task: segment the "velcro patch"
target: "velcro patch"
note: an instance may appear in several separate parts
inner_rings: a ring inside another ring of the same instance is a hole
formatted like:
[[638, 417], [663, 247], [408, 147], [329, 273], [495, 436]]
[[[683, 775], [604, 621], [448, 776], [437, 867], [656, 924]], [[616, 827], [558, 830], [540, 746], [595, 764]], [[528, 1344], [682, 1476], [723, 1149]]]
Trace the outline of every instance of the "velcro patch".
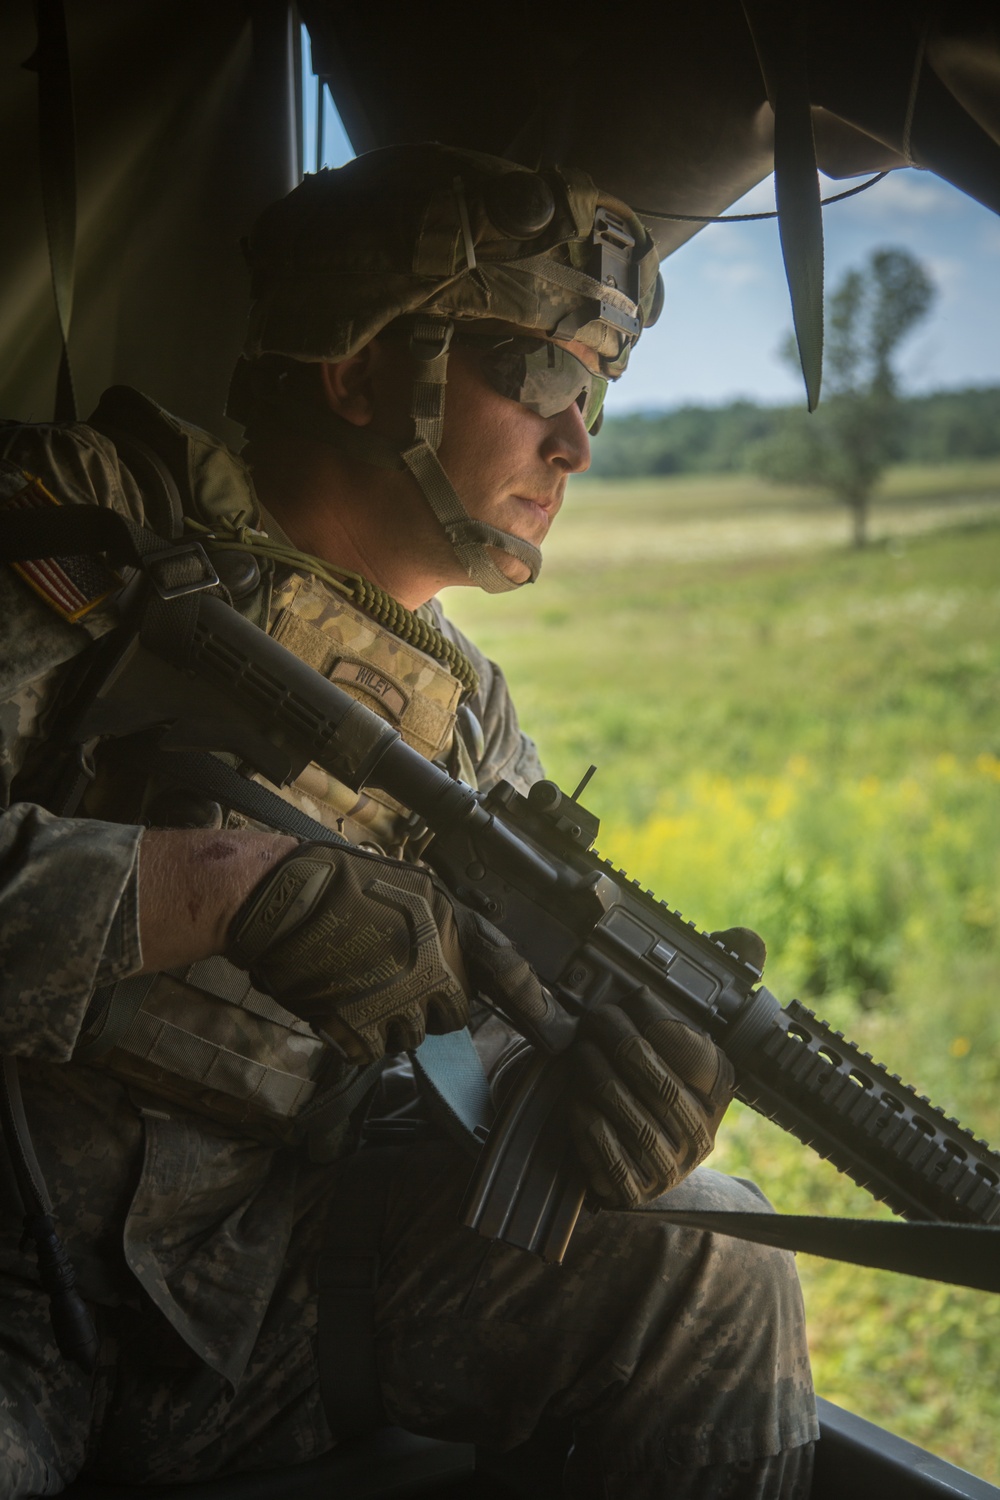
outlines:
[[[41, 598], [64, 619], [70, 622], [78, 621], [104, 602], [121, 586], [121, 577], [98, 553], [80, 556], [42, 558], [9, 564]], [[63, 503], [48, 491], [38, 478], [25, 473], [26, 485], [3, 502], [3, 509], [28, 509], [36, 507], [57, 506]]]
[[395, 681], [366, 662], [341, 659], [335, 663], [328, 673], [329, 680], [336, 682], [350, 682], [377, 700], [386, 715], [398, 723], [409, 701], [408, 696], [403, 692]]

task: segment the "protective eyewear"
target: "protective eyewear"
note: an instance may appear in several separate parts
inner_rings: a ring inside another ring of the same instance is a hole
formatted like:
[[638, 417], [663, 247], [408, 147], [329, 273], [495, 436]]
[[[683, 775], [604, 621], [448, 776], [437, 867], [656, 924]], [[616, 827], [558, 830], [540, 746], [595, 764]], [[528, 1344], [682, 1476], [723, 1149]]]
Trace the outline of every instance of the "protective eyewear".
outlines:
[[592, 371], [564, 347], [544, 339], [537, 339], [526, 335], [480, 334], [456, 329], [453, 342], [477, 350], [483, 376], [498, 393], [523, 405], [543, 418], [556, 416], [575, 404], [579, 407], [588, 433], [595, 433], [599, 428], [609, 381]]

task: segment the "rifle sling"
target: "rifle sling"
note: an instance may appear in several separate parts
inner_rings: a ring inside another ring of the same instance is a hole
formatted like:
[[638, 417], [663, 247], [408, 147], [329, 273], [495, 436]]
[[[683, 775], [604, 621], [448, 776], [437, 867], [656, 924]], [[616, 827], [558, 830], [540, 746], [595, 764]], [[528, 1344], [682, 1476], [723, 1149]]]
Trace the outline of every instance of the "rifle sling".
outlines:
[[715, 1232], [782, 1249], [816, 1255], [830, 1259], [996, 1293], [1000, 1292], [1000, 1225], [879, 1220], [774, 1214], [765, 1212], [686, 1211], [652, 1207], [635, 1211], [654, 1214], [672, 1224]]
[[272, 829], [308, 841], [351, 846], [348, 839], [305, 813], [268, 788], [248, 778], [213, 754], [191, 751], [163, 751], [155, 759], [151, 768], [157, 776], [184, 788], [210, 797], [232, 811], [265, 824]]
[[175, 544], [153, 531], [106, 507], [75, 505], [59, 505], [44, 509], [4, 510], [0, 532], [0, 562], [24, 561], [50, 556], [86, 555], [104, 551], [113, 563], [144, 567], [159, 554], [170, 554]]

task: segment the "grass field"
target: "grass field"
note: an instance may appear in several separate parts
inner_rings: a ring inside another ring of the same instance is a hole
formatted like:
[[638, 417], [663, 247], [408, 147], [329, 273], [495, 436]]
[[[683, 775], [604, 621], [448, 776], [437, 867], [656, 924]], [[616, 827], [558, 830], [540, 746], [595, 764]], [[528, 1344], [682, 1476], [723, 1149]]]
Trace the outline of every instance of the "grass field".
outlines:
[[[525, 726], [539, 741], [549, 775], [571, 789], [593, 761], [599, 768], [584, 800], [602, 819], [600, 850], [704, 926], [750, 923], [769, 941], [768, 984], [784, 1001], [796, 994], [979, 1134], [1000, 1142], [1000, 663], [1000, 463], [891, 473], [871, 519], [875, 545], [860, 554], [846, 549], [846, 512], [736, 476], [615, 485], [578, 482], [549, 542], [543, 578], [534, 589], [496, 598], [458, 589], [445, 600], [450, 613], [508, 672]], [[807, 1302], [819, 1392], [995, 1481], [1000, 1479], [999, 1298], [803, 1257], [799, 1261]], [[796, 1141], [736, 1106], [723, 1129], [715, 1164], [755, 1177], [783, 1212], [886, 1213]]]

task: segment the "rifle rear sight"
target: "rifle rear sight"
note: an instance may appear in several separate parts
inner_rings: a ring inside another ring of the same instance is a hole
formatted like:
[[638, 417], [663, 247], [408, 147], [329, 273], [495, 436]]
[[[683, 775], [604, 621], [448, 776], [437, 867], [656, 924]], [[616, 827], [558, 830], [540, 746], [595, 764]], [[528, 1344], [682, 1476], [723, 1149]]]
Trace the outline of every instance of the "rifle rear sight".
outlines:
[[[600, 825], [599, 819], [580, 804], [575, 797], [563, 792], [556, 783], [542, 779], [531, 786], [527, 795], [527, 804], [533, 811], [548, 821], [561, 839], [551, 847], [558, 847], [558, 843], [566, 842], [584, 850], [591, 848], [597, 836]], [[512, 799], [507, 797], [502, 799], [503, 806], [510, 811], [514, 810]]]

